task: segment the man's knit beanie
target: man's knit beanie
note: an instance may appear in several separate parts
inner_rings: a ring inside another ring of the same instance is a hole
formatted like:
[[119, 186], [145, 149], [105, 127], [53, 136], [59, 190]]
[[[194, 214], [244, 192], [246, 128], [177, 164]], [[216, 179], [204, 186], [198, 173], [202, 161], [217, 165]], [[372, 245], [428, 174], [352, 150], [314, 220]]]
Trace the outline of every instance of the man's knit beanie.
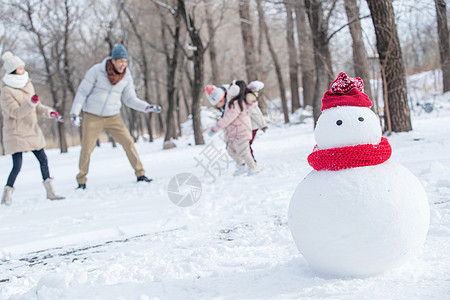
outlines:
[[128, 55], [127, 51], [123, 45], [122, 45], [119, 44], [114, 47], [112, 52], [111, 59], [115, 60], [120, 59], [128, 59]]

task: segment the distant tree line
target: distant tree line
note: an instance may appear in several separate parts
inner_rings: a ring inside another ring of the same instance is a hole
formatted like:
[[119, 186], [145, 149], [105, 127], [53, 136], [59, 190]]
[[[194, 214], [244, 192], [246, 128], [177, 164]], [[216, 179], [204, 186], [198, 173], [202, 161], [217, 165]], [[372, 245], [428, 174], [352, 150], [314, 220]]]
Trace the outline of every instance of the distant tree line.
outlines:
[[[315, 122], [320, 114], [322, 96], [340, 70], [364, 80], [366, 92], [374, 103], [374, 110], [383, 115], [385, 131], [394, 132], [408, 131], [412, 128], [405, 75], [441, 67], [443, 76], [443, 92], [450, 91], [450, 53], [446, 6], [445, 0], [435, 0], [433, 11], [437, 15], [429, 23], [409, 21], [410, 30], [399, 38], [392, 0], [286, 0], [282, 1], [272, 0], [102, 0], [79, 1], [73, 0], [0, 0], [0, 52], [11, 50], [24, 59], [43, 101], [54, 107], [68, 120], [68, 113], [78, 86], [89, 67], [107, 57], [116, 43], [122, 43], [130, 54], [130, 68], [133, 73], [139, 98], [163, 106], [163, 114], [145, 114], [123, 107], [122, 115], [134, 139], [144, 136], [151, 142], [157, 137], [164, 136], [165, 146], [182, 135], [181, 124], [187, 120], [192, 122], [195, 144], [204, 144], [201, 109], [206, 103], [203, 89], [205, 85], [229, 83], [232, 79], [261, 80], [267, 85], [259, 99], [259, 104], [263, 113], [267, 113], [266, 99], [279, 98], [285, 124], [290, 122], [290, 114], [308, 105], [312, 107]], [[61, 152], [67, 152], [70, 145], [78, 144], [81, 132], [67, 122], [58, 124], [42, 120], [47, 137], [58, 141]], [[378, 79], [382, 82], [384, 111], [378, 109], [377, 92], [372, 94], [371, 79]]]

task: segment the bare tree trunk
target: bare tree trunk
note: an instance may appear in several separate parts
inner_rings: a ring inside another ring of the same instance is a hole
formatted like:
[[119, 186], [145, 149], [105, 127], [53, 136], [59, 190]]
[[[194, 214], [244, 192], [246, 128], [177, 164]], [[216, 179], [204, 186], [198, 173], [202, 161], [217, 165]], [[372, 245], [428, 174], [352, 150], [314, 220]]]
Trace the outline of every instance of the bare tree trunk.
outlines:
[[201, 58], [194, 55], [194, 84], [192, 87], [192, 115], [194, 132], [195, 144], [197, 145], [201, 145], [205, 144], [203, 136], [202, 129], [200, 110], [201, 102], [202, 98], [201, 97], [203, 82], [204, 65], [203, 64], [203, 55], [202, 53]]
[[316, 69], [316, 82], [314, 95], [313, 108], [314, 123], [316, 124], [321, 112], [321, 100], [324, 92], [328, 90], [333, 79], [333, 74], [331, 61], [331, 57], [329, 49], [328, 28], [328, 18], [325, 18], [323, 14], [322, 3], [318, 0], [305, 0], [306, 9], [311, 26], [314, 49], [314, 58]]
[[[260, 78], [264, 83], [266, 78], [266, 74], [263, 70], [263, 56], [262, 52], [264, 36], [263, 29], [262, 18], [258, 18], [258, 40], [257, 51], [258, 55], [257, 62], [257, 75], [258, 73]], [[259, 94], [258, 101], [258, 105], [263, 115], [267, 115], [267, 104], [265, 100], [264, 90], [263, 92]]]
[[197, 145], [201, 145], [205, 144], [202, 131], [200, 111], [201, 101], [201, 94], [203, 90], [204, 64], [204, 53], [205, 51], [202, 40], [200, 36], [199, 29], [195, 28], [194, 19], [188, 12], [186, 9], [184, 0], [178, 0], [178, 9], [185, 21], [192, 44], [194, 48], [193, 55], [189, 58], [193, 61], [194, 67], [194, 76], [192, 88], [192, 114], [194, 134], [195, 144]]
[[261, 4], [261, 0], [257, 0], [257, 5], [259, 17], [262, 19], [262, 29], [264, 32], [266, 38], [266, 42], [274, 64], [279, 86], [281, 101], [284, 117], [285, 123], [289, 123], [289, 114], [287, 106], [285, 87], [283, 81], [281, 69], [275, 50], [271, 42], [269, 33], [267, 25], [264, 18], [264, 12]]
[[[122, 10], [125, 14], [132, 28], [134, 34], [137, 39], [139, 44], [140, 58], [139, 63], [142, 69], [143, 74], [144, 88], [144, 96], [146, 101], [150, 100], [149, 74], [149, 70], [146, 53], [146, 45], [144, 40], [144, 36], [138, 31], [138, 25], [133, 17], [130, 13], [128, 9], [125, 8], [125, 4], [122, 0], [118, 0]], [[150, 142], [153, 142], [151, 123], [147, 123], [148, 131]], [[150, 117], [147, 119], [151, 119]]]
[[[57, 122], [58, 132], [60, 145], [60, 149], [61, 153], [67, 153], [68, 151], [67, 139], [65, 138], [66, 136], [66, 130], [63, 122]], [[58, 109], [62, 111], [64, 110], [60, 109]]]
[[127, 118], [129, 122], [128, 125], [129, 130], [130, 134], [133, 138], [134, 142], [136, 142], [138, 138], [136, 127], [136, 123], [137, 113], [136, 111], [130, 108], [126, 107], [124, 107], [125, 111], [129, 112], [127, 113], [128, 117]]
[[[159, 83], [159, 79], [158, 77], [159, 73], [157, 74], [156, 72], [152, 71], [154, 80], [154, 87], [156, 94], [157, 104], [161, 106], [162, 107], [161, 97], [161, 92]], [[158, 118], [159, 130], [158, 134], [160, 134], [166, 131], [165, 123], [164, 122], [163, 118], [163, 114], [159, 113], [161, 114], [157, 114]]]
[[289, 71], [291, 94], [291, 112], [293, 113], [300, 108], [300, 103], [298, 89], [298, 72], [297, 53], [295, 45], [294, 36], [294, 23], [292, 15], [293, 11], [292, 6], [286, 2], [285, 5], [287, 16], [287, 25], [286, 23], [287, 31], [287, 41], [289, 61]]
[[[61, 94], [60, 98], [63, 105], [67, 99], [67, 92], [66, 83], [67, 79], [65, 75], [67, 73], [61, 70], [61, 65], [63, 68], [66, 66], [66, 62], [63, 56], [65, 56], [65, 51], [67, 51], [67, 41], [65, 40], [67, 37], [67, 32], [64, 33], [63, 49], [61, 53], [58, 43], [55, 43], [52, 48], [53, 48], [49, 57], [53, 60], [55, 68], [54, 73], [55, 71], [55, 78], [59, 79], [60, 85], [59, 89], [61, 90]], [[56, 123], [57, 132], [53, 134], [60, 136], [60, 134], [65, 134], [65, 129], [63, 123]], [[68, 148], [66, 143], [64, 144], [63, 140], [59, 139], [59, 145], [62, 153], [66, 153]], [[54, 107], [58, 110], [62, 112], [64, 111], [64, 104], [63, 107]], [[54, 38], [56, 39], [60, 38], [58, 33], [56, 33]], [[61, 61], [63, 58], [63, 64]]]
[[316, 79], [314, 59], [314, 55], [313, 44], [311, 34], [311, 30], [306, 21], [306, 12], [304, 6], [304, 0], [299, 0], [300, 3], [296, 6], [296, 19], [298, 36], [298, 40], [300, 52], [300, 64], [302, 77], [303, 97], [303, 106], [313, 106], [314, 92], [314, 88], [316, 83]]
[[176, 93], [175, 82], [178, 59], [180, 30], [180, 16], [177, 12], [174, 16], [175, 20], [175, 29], [170, 31], [173, 39], [173, 44], [170, 45], [170, 50], [166, 38], [166, 29], [169, 25], [165, 22], [164, 18], [161, 14], [161, 19], [162, 41], [164, 45], [164, 53], [166, 58], [167, 76], [166, 80], [167, 82], [167, 93], [168, 105], [166, 119], [166, 132], [164, 140], [166, 142], [172, 139], [177, 139], [178, 137], [176, 130], [176, 122], [175, 111], [176, 105], [175, 101]]
[[405, 71], [403, 63], [401, 49], [398, 37], [394, 13], [392, 5], [392, 0], [367, 0], [368, 5], [372, 16], [372, 20], [374, 25], [377, 43], [377, 48], [381, 70], [384, 74], [385, 78], [384, 82], [386, 85], [384, 97], [385, 101], [385, 109], [387, 108], [385, 115], [390, 117], [392, 131], [397, 132], [411, 131], [411, 126], [410, 111], [407, 99], [407, 91]]
[[[71, 19], [69, 0], [65, 0], [64, 5], [65, 23], [64, 30], [63, 53], [63, 66], [65, 82], [64, 87], [64, 93], [65, 95], [59, 107], [57, 108], [61, 115], [65, 118], [65, 107], [67, 102], [66, 93], [66, 88], [68, 89], [71, 95], [72, 99], [75, 97], [76, 91], [73, 80], [72, 75], [73, 68], [70, 63], [71, 59], [69, 52], [69, 42], [72, 23], [75, 21]], [[64, 153], [68, 152], [68, 147], [66, 137], [66, 131], [65, 127], [63, 123], [58, 123], [58, 131], [60, 135], [60, 146], [61, 152]]]
[[436, 11], [439, 42], [440, 59], [443, 77], [443, 93], [450, 91], [450, 55], [449, 32], [447, 22], [446, 4], [445, 0], [435, 0]]
[[[185, 107], [188, 120], [191, 114], [190, 110], [190, 106], [188, 102], [188, 94], [185, 89], [185, 87], [183, 83], [184, 76], [180, 74], [179, 87], [181, 89], [183, 97], [183, 100]], [[186, 68], [186, 64], [187, 60], [185, 55], [183, 58], [182, 66], [181, 64], [180, 68], [184, 69]], [[181, 71], [180, 72], [181, 74]], [[189, 81], [189, 78], [188, 79]]]
[[221, 80], [219, 68], [217, 60], [217, 53], [214, 39], [214, 35], [215, 33], [213, 21], [211, 17], [211, 11], [207, 10], [206, 14], [206, 18], [209, 38], [210, 42], [209, 43], [209, 53], [211, 66], [212, 76], [212, 83], [216, 85], [220, 85], [221, 84]]
[[[70, 65], [71, 58], [68, 45], [70, 37], [71, 26], [73, 22], [70, 15], [70, 7], [67, 0], [65, 0], [65, 19], [64, 34], [63, 53], [63, 57], [64, 69], [63, 67], [65, 78], [65, 83], [71, 94], [73, 98], [76, 93], [76, 89], [74, 85], [74, 81], [72, 77], [73, 68], [71, 64]], [[63, 114], [64, 112], [64, 107], [60, 113]]]
[[[33, 18], [34, 9], [31, 5], [31, 3], [26, 3], [26, 8], [25, 12], [27, 17], [28, 22], [29, 22], [27, 26], [30, 32], [34, 34], [37, 40], [37, 46], [41, 55], [42, 56], [46, 73], [46, 80], [49, 85], [51, 95], [54, 107], [59, 107], [60, 105], [57, 93], [57, 89], [56, 84], [54, 79], [51, 65], [51, 61], [47, 54], [45, 50], [45, 45], [42, 34], [35, 26]], [[59, 137], [60, 139], [61, 152], [63, 153], [67, 152], [67, 144], [64, 126], [58, 126]]]
[[241, 32], [243, 41], [245, 62], [246, 68], [247, 82], [250, 82], [254, 80], [258, 79], [255, 51], [253, 40], [253, 32], [250, 14], [249, 0], [239, 0], [239, 11]]
[[3, 134], [3, 116], [0, 112], [0, 141], [1, 155], [4, 155], [4, 151]]
[[182, 134], [181, 122], [180, 107], [180, 91], [181, 87], [178, 87], [176, 91], [176, 111], [177, 129], [177, 136], [181, 136]]
[[152, 127], [153, 114], [151, 113], [145, 115], [145, 126], [146, 126], [149, 137], [149, 142], [153, 142], [153, 125]]
[[369, 97], [372, 101], [372, 97], [370, 81], [370, 74], [368, 61], [364, 44], [362, 36], [362, 30], [360, 21], [359, 16], [359, 9], [357, 5], [356, 0], [345, 0], [345, 7], [348, 20], [349, 24], [349, 29], [352, 37], [353, 45], [352, 43], [353, 51], [353, 63], [354, 67], [355, 75], [361, 78], [364, 82], [364, 91]]

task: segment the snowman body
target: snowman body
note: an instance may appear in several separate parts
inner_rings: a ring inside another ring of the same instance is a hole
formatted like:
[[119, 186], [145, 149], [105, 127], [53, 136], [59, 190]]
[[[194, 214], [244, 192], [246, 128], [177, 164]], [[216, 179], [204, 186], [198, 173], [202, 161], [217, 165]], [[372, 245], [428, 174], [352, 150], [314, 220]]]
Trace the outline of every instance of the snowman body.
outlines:
[[[377, 274], [399, 265], [416, 254], [421, 248], [426, 238], [429, 225], [429, 205], [425, 192], [418, 179], [408, 170], [399, 164], [388, 160], [380, 164], [334, 170], [331, 163], [329, 170], [312, 170], [299, 185], [291, 199], [288, 216], [289, 225], [295, 242], [300, 252], [314, 271], [326, 275], [350, 277], [363, 277]], [[338, 106], [324, 110], [318, 121], [315, 132], [316, 146], [315, 150], [328, 149], [340, 149], [357, 145], [376, 145], [381, 142], [381, 131], [378, 118], [368, 107]]]

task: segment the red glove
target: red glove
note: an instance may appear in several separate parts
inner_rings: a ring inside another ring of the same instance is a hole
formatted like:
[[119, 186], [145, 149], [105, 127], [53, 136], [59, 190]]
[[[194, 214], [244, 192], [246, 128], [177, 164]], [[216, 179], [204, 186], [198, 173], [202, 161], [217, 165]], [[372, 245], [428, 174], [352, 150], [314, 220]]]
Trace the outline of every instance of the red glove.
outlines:
[[63, 122], [63, 120], [60, 114], [61, 113], [55, 112], [57, 111], [53, 111], [51, 112], [50, 113], [50, 117], [55, 119], [59, 122]]
[[38, 95], [33, 95], [31, 98], [31, 102], [35, 104], [38, 103], [39, 100]]

